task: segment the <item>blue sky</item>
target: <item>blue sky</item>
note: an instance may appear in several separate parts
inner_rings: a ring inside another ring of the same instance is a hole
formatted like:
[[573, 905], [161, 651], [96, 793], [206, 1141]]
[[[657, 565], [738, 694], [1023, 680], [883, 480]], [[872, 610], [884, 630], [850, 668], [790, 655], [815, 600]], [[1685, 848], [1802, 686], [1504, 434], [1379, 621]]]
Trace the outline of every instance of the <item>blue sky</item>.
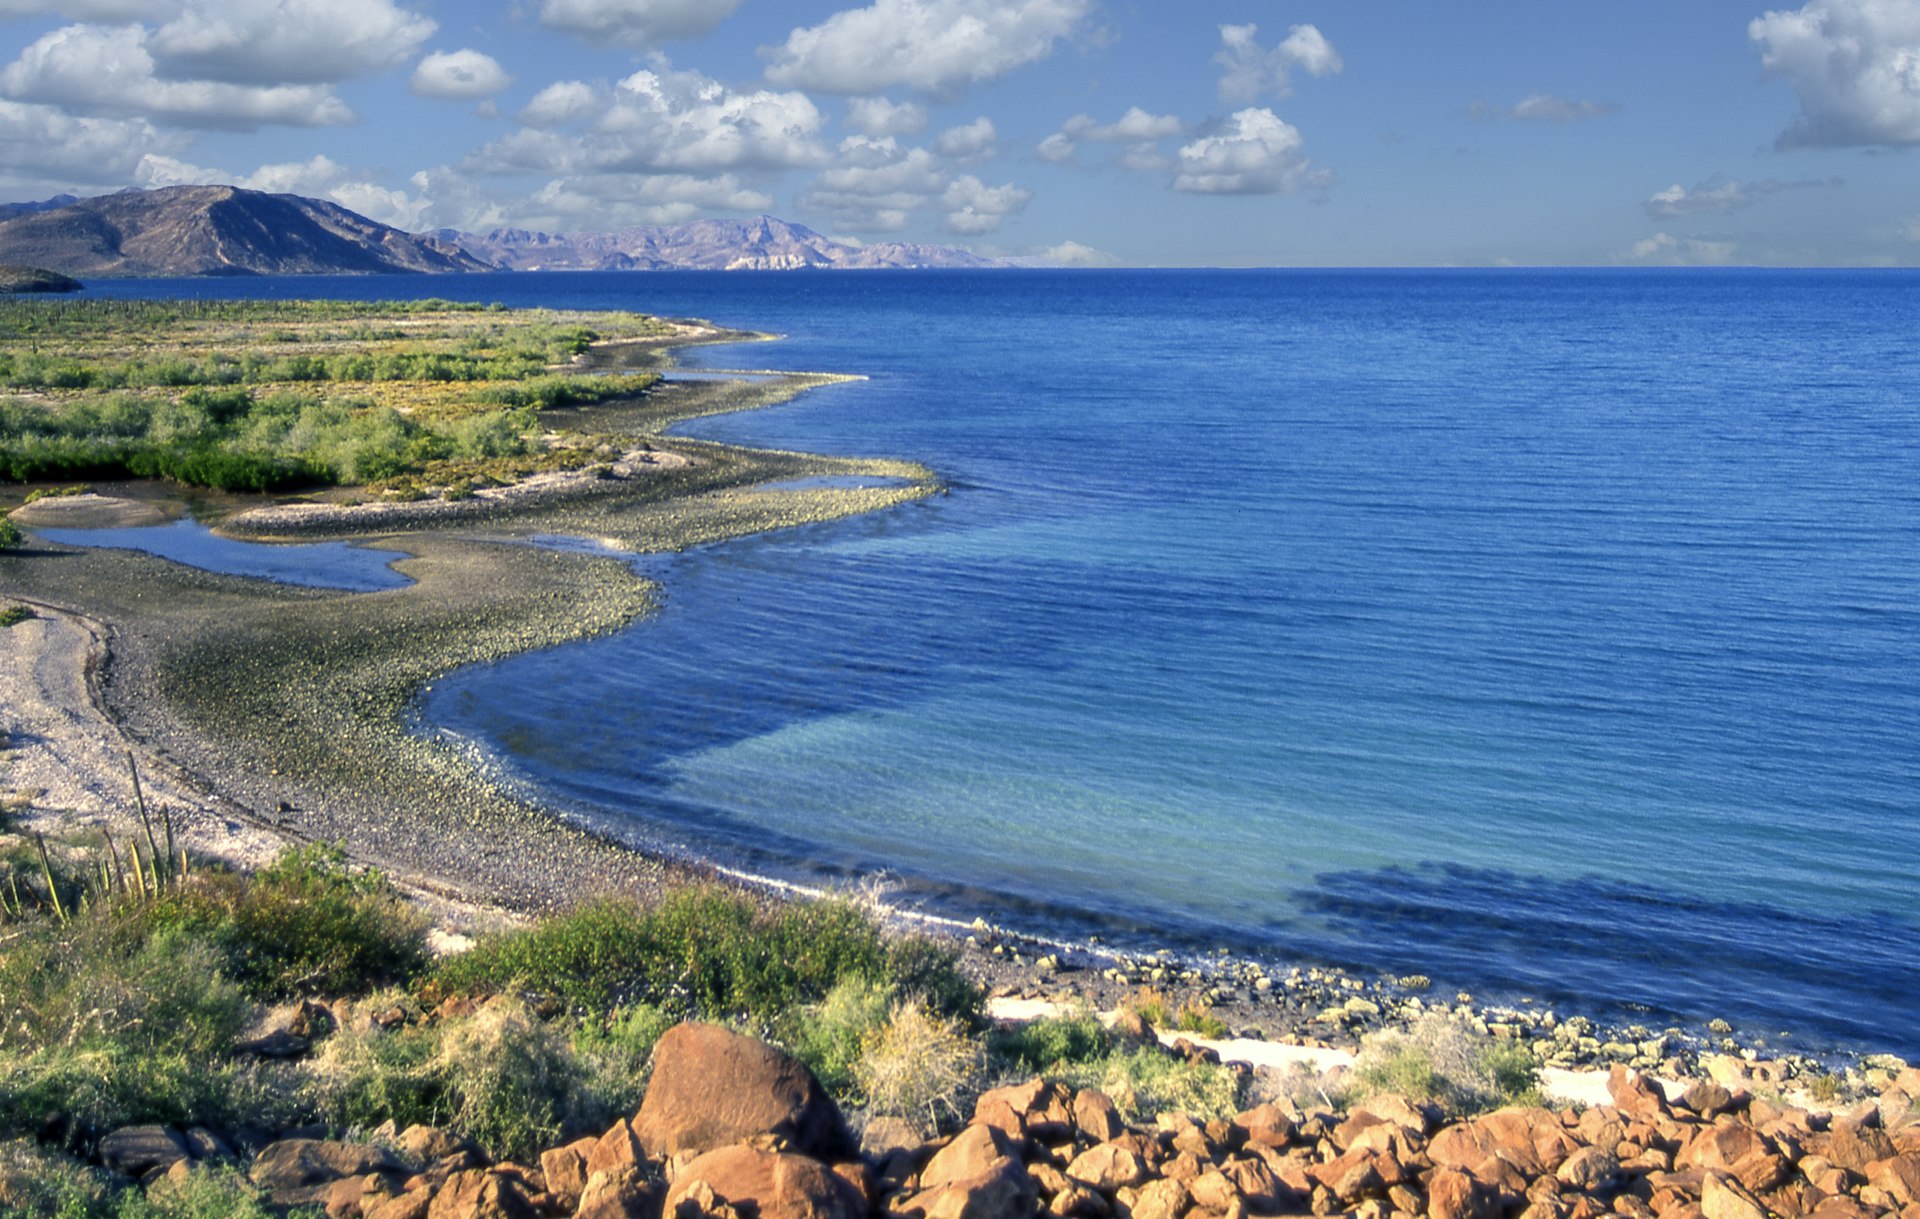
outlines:
[[727, 0], [0, 0], [0, 198], [19, 200], [191, 182], [220, 182], [327, 197], [400, 228], [592, 230], [769, 212], [846, 239], [928, 241], [1098, 265], [1916, 264], [1920, 246], [1920, 0], [1815, 0], [1782, 8], [1733, 0], [1621, 0], [1608, 4], [1317, 0], [874, 0], [869, 4]]

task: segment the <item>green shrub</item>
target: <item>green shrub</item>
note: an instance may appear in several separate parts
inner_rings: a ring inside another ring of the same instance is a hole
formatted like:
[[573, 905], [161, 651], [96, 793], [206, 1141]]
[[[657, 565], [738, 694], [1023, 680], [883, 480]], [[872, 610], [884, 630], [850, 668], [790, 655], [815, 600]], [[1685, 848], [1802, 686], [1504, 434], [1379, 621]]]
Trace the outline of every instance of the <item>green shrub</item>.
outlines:
[[1107, 1058], [1113, 1049], [1113, 1039], [1097, 1017], [1089, 1011], [1071, 1016], [1047, 1017], [994, 1033], [988, 1043], [993, 1056], [1020, 1074], [1059, 1077]]
[[600, 900], [532, 926], [489, 937], [469, 952], [442, 962], [428, 989], [429, 995], [520, 992], [555, 997], [582, 1011], [604, 1012], [629, 1003], [649, 1003], [676, 1018], [745, 1019], [769, 1029], [791, 1010], [823, 1000], [839, 981], [851, 977], [890, 983], [896, 993], [904, 993], [904, 980], [925, 981], [944, 1007], [978, 1005], [977, 992], [959, 980], [953, 963], [917, 945], [901, 949], [897, 961], [874, 918], [846, 900], [792, 902], [764, 909], [739, 892], [719, 885], [697, 884], [673, 889], [651, 907], [623, 899]]
[[409, 1022], [389, 1031], [365, 1018], [369, 1012], [395, 1005], [398, 994], [377, 994], [356, 1006], [355, 1014], [322, 1043], [303, 1067], [307, 1090], [322, 1117], [333, 1125], [362, 1130], [390, 1120], [398, 1126], [443, 1124], [451, 1114], [437, 1063], [440, 1028]]
[[244, 1072], [231, 1061], [234, 1044], [251, 1011], [243, 995], [221, 972], [221, 956], [205, 944], [178, 933], [132, 934], [113, 920], [89, 916], [67, 927], [40, 920], [18, 926], [0, 959], [0, 1135], [52, 1133], [79, 1141], [117, 1126], [142, 1122], [218, 1122], [231, 1117]]
[[123, 1196], [113, 1219], [281, 1219], [322, 1219], [319, 1208], [303, 1207], [286, 1213], [270, 1206], [266, 1196], [250, 1184], [238, 1169], [198, 1166], [179, 1183], [163, 1177], [145, 1190], [129, 1189]]
[[33, 611], [26, 606], [15, 604], [11, 604], [0, 608], [0, 628], [11, 628], [35, 617]]
[[113, 1192], [105, 1175], [66, 1156], [42, 1148], [22, 1139], [0, 1143], [0, 1219], [102, 1219], [113, 1214]]
[[653, 1046], [676, 1021], [660, 1009], [644, 1003], [616, 1010], [605, 1018], [588, 1018], [575, 1027], [572, 1038], [573, 1050], [586, 1074], [588, 1090], [609, 1112], [630, 1113], [638, 1109], [650, 1071]]
[[1219, 1064], [1192, 1062], [1151, 1047], [1133, 1051], [1119, 1052], [1068, 1079], [1077, 1086], [1097, 1086], [1106, 1093], [1129, 1122], [1150, 1122], [1161, 1113], [1184, 1113], [1200, 1121], [1230, 1117], [1241, 1109], [1241, 1080], [1231, 1069]]
[[22, 544], [23, 534], [19, 527], [11, 520], [4, 516], [0, 516], [0, 550], [17, 548]]
[[1452, 1112], [1477, 1112], [1509, 1104], [1539, 1102], [1539, 1063], [1523, 1044], [1495, 1041], [1449, 1016], [1434, 1014], [1422, 1018], [1407, 1030], [1379, 1032], [1365, 1039], [1355, 1063], [1350, 1095], [1356, 1098], [1391, 1092], [1416, 1101], [1435, 1103]]
[[145, 915], [156, 925], [190, 929], [224, 952], [228, 972], [258, 998], [272, 999], [315, 994], [336, 997], [363, 993], [378, 985], [411, 981], [429, 963], [425, 919], [378, 870], [353, 871], [338, 848], [316, 845], [291, 850], [251, 878], [230, 872], [206, 871], [172, 893]]
[[864, 1047], [888, 1024], [894, 1002], [893, 990], [883, 982], [852, 975], [840, 980], [821, 1002], [790, 1012], [781, 1025], [782, 1040], [814, 1073], [821, 1083], [838, 1096], [853, 1099], [857, 1071]]

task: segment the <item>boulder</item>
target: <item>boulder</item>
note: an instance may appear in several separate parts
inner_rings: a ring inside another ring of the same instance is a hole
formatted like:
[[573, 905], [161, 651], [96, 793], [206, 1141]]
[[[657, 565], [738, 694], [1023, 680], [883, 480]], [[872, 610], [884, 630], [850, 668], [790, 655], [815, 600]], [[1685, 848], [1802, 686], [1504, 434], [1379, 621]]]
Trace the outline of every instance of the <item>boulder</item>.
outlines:
[[637, 1166], [648, 1157], [630, 1122], [621, 1118], [586, 1151], [583, 1169], [586, 1178]]
[[182, 1134], [170, 1127], [157, 1124], [119, 1128], [103, 1138], [98, 1147], [98, 1157], [103, 1166], [111, 1171], [139, 1179], [156, 1170], [164, 1171], [176, 1163], [190, 1159], [190, 1149]]
[[977, 1124], [969, 1126], [931, 1159], [921, 1173], [920, 1182], [922, 1190], [933, 1189], [982, 1176], [994, 1168], [1000, 1160], [1016, 1157], [1018, 1148], [1015, 1139], [996, 1126]]
[[426, 1219], [539, 1219], [538, 1213], [528, 1197], [522, 1184], [516, 1177], [483, 1169], [470, 1169], [454, 1174], [434, 1193]]
[[1065, 1170], [1067, 1177], [1090, 1188], [1110, 1195], [1122, 1188], [1138, 1186], [1147, 1179], [1148, 1169], [1141, 1156], [1126, 1147], [1110, 1142], [1093, 1147], [1073, 1159]]
[[875, 1163], [883, 1163], [896, 1152], [910, 1152], [919, 1148], [924, 1140], [915, 1124], [903, 1118], [882, 1116], [869, 1119], [862, 1130], [860, 1143], [861, 1155]]
[[1735, 1180], [1710, 1173], [1705, 1179], [1699, 1207], [1707, 1219], [1769, 1219], [1767, 1208], [1749, 1191]]
[[1656, 1080], [1616, 1063], [1611, 1069], [1606, 1085], [1614, 1106], [1629, 1119], [1655, 1122], [1667, 1119], [1670, 1113], [1664, 1093]]
[[543, 1151], [541, 1155], [541, 1169], [547, 1192], [558, 1197], [577, 1199], [583, 1194], [589, 1175], [586, 1169], [588, 1156], [599, 1141], [589, 1137], [555, 1148]]
[[615, 1172], [598, 1174], [584, 1185], [577, 1205], [571, 1213], [575, 1219], [659, 1219], [661, 1208], [659, 1195], [648, 1187], [638, 1170], [626, 1168]]
[[1162, 1178], [1150, 1181], [1136, 1190], [1123, 1191], [1120, 1200], [1124, 1212], [1132, 1219], [1182, 1219], [1191, 1205], [1191, 1198], [1186, 1188], [1176, 1181]]
[[1895, 1155], [1893, 1143], [1882, 1130], [1854, 1122], [1835, 1121], [1821, 1151], [1829, 1162], [1853, 1172], [1863, 1174], [1871, 1164]]
[[1450, 1168], [1441, 1168], [1434, 1171], [1427, 1183], [1428, 1214], [1431, 1219], [1496, 1219], [1499, 1212], [1492, 1194], [1480, 1183], [1466, 1173]]
[[1611, 1188], [1617, 1183], [1621, 1169], [1619, 1160], [1611, 1150], [1590, 1146], [1579, 1149], [1562, 1162], [1556, 1172], [1556, 1180], [1584, 1192], [1600, 1192]]
[[432, 1191], [426, 1188], [419, 1188], [362, 1208], [363, 1219], [427, 1219], [432, 1201]]
[[712, 1024], [685, 1023], [666, 1032], [654, 1049], [652, 1078], [633, 1128], [647, 1154], [662, 1159], [684, 1152], [704, 1153], [764, 1134], [776, 1134], [805, 1154], [828, 1160], [854, 1158], [859, 1150], [839, 1110], [808, 1069], [796, 1059], [764, 1043]]
[[1295, 1134], [1296, 1124], [1293, 1118], [1276, 1105], [1269, 1103], [1239, 1114], [1231, 1122], [1229, 1142], [1241, 1145], [1251, 1143], [1278, 1149], [1286, 1147]]
[[1920, 1154], [1910, 1152], [1872, 1163], [1866, 1173], [1868, 1184], [1883, 1191], [1897, 1206], [1904, 1207], [1920, 1202]]
[[1693, 1082], [1679, 1098], [1678, 1105], [1710, 1121], [1721, 1114], [1734, 1111], [1738, 1106], [1736, 1094], [1720, 1084], [1707, 1080]]
[[702, 1154], [680, 1170], [667, 1195], [663, 1213], [670, 1219], [692, 1219], [688, 1214], [711, 1213], [712, 1205], [705, 1200], [709, 1193], [714, 1202], [763, 1219], [866, 1219], [867, 1205], [850, 1186], [815, 1159], [744, 1144], [736, 1144]]
[[1776, 1187], [1790, 1176], [1792, 1167], [1767, 1138], [1745, 1123], [1728, 1119], [1700, 1133], [1682, 1149], [1675, 1162], [1677, 1168], [1695, 1168], [1733, 1177], [1750, 1192], [1758, 1194]]
[[378, 1146], [316, 1139], [283, 1139], [267, 1146], [253, 1161], [248, 1173], [250, 1182], [267, 1194], [275, 1207], [288, 1207], [323, 1202], [330, 1186], [340, 1179], [377, 1173], [397, 1181], [407, 1176], [407, 1167], [389, 1151]]
[[1070, 1092], [1059, 1085], [1035, 1079], [1026, 1083], [991, 1090], [983, 1094], [976, 1103], [973, 1122], [994, 1125], [1011, 1135], [1049, 1144], [1061, 1142], [1073, 1137], [1074, 1123]]
[[478, 1148], [471, 1140], [443, 1128], [414, 1124], [395, 1135], [394, 1145], [403, 1157], [418, 1165], [430, 1164], [464, 1152], [477, 1152]]

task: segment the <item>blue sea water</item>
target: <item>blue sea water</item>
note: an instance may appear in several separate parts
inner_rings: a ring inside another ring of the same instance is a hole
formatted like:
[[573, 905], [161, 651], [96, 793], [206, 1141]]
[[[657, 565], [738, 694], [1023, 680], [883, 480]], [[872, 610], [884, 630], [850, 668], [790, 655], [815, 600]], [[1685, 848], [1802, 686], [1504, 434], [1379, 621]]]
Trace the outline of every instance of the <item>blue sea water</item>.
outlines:
[[218, 537], [210, 528], [190, 519], [161, 525], [103, 528], [35, 529], [37, 536], [57, 544], [143, 551], [187, 566], [217, 573], [240, 575], [305, 586], [365, 592], [402, 587], [412, 582], [390, 566], [404, 555], [340, 543], [253, 543]]
[[[664, 610], [622, 635], [458, 674], [426, 699], [426, 720], [483, 741], [552, 801], [630, 823], [653, 840], [785, 875], [886, 872], [936, 907], [1053, 926], [1434, 977], [1443, 986], [1662, 1023], [1725, 1016], [1748, 1034], [1920, 1053], [1920, 305], [1914, 272], [1034, 272], [933, 274], [573, 275], [326, 282], [325, 294], [402, 294], [660, 311], [783, 333], [782, 345], [694, 351], [689, 363], [868, 373], [772, 410], [700, 421], [689, 433], [748, 444], [921, 459], [951, 482], [950, 494], [881, 514], [716, 546], [664, 564]], [[116, 286], [111, 292], [311, 295], [314, 281]]]

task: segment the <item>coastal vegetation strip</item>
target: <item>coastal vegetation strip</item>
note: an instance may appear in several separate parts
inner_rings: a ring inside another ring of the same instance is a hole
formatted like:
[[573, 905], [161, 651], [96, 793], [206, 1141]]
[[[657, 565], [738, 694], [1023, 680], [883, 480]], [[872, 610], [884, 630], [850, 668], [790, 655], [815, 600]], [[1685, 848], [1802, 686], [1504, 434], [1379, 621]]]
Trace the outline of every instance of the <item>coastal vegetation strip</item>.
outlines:
[[365, 485], [375, 494], [418, 493], [420, 489], [481, 485], [591, 464], [594, 445], [577, 436], [542, 436], [538, 411], [640, 395], [660, 380], [655, 372], [588, 373], [578, 361], [595, 343], [662, 339], [677, 333], [673, 324], [640, 314], [505, 310], [435, 301], [400, 302], [0, 301], [0, 394], [0, 462], [0, 479], [158, 477], [227, 491], [264, 491], [316, 485]]

